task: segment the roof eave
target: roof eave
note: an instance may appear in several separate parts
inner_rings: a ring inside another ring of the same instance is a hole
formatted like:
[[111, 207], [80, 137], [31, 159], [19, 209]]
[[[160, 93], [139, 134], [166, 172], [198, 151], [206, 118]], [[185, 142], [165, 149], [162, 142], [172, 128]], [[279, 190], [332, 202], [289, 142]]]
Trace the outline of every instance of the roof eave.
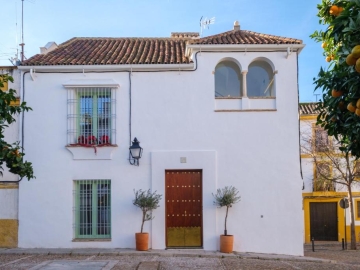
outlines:
[[93, 71], [106, 71], [110, 72], [129, 71], [177, 71], [190, 70], [194, 69], [194, 63], [187, 64], [147, 64], [141, 65], [143, 64], [125, 65], [56, 65], [22, 66], [17, 67], [23, 71], [28, 71], [32, 70], [42, 72], [55, 72], [68, 71], [76, 73], [80, 72]]
[[306, 44], [187, 44], [186, 49], [186, 56], [194, 52], [199, 51], [217, 51], [221, 52], [228, 51], [238, 51], [240, 52], [245, 51], [249, 52], [266, 51], [286, 51], [290, 48], [290, 51], [297, 51], [299, 54]]

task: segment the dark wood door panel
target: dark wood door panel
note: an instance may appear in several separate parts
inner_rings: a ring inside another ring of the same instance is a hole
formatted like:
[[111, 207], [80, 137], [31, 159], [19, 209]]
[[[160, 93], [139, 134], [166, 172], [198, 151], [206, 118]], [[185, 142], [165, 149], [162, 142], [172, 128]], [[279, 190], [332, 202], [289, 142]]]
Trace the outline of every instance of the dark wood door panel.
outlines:
[[310, 229], [311, 237], [318, 241], [338, 241], [338, 233], [337, 210], [337, 202], [331, 203], [315, 203], [310, 203]]
[[167, 246], [202, 246], [202, 240], [202, 172], [199, 170], [173, 170], [171, 171], [166, 171], [165, 183], [166, 217]]

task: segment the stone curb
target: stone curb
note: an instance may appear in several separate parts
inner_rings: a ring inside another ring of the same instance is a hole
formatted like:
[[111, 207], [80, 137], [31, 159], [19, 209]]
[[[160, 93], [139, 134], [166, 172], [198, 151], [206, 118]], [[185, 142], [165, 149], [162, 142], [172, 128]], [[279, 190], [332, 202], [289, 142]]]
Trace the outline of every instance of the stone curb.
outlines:
[[321, 263], [337, 263], [337, 261], [332, 260], [307, 257], [302, 257], [285, 255], [267, 254], [246, 253], [236, 252], [229, 254], [217, 252], [205, 251], [190, 252], [186, 251], [155, 250], [143, 251], [137, 251], [129, 249], [124, 250], [118, 249], [119, 250], [105, 249], [104, 250], [98, 249], [63, 249], [59, 248], [49, 249], [26, 249], [17, 248], [13, 249], [0, 249], [0, 255], [8, 255], [12, 254], [23, 255], [57, 255], [80, 256], [87, 256], [91, 255], [102, 256], [148, 256], [171, 257], [207, 258], [215, 258], [224, 259], [229, 258], [250, 259], [287, 261]]

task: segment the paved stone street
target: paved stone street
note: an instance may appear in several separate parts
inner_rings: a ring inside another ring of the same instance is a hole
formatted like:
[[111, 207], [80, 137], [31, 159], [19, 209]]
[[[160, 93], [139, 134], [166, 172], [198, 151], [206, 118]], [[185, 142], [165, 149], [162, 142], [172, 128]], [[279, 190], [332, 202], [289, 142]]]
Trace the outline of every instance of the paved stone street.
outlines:
[[317, 269], [350, 269], [360, 269], [360, 250], [354, 251], [342, 251], [340, 243], [316, 243], [314, 253], [310, 245], [305, 245], [305, 256], [301, 257], [280, 255], [274, 255], [247, 253], [225, 254], [217, 252], [198, 250], [153, 250], [146, 252], [138, 252], [128, 249], [78, 249], [74, 250], [66, 249], [0, 249], [0, 269], [58, 270], [63, 269], [86, 270], [123, 270], [127, 269], [150, 270], [188, 270], [192, 269], [215, 270], [280, 269], [304, 269], [308, 270]]

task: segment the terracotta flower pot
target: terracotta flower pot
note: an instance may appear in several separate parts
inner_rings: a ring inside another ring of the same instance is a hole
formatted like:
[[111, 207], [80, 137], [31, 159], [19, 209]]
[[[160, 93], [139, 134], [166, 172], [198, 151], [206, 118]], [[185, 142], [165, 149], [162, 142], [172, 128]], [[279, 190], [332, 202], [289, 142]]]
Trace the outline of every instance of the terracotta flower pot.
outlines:
[[232, 253], [233, 251], [233, 235], [220, 235], [220, 252], [225, 253]]
[[135, 234], [136, 242], [136, 250], [141, 251], [146, 251], [148, 250], [149, 234], [147, 233], [137, 233]]

